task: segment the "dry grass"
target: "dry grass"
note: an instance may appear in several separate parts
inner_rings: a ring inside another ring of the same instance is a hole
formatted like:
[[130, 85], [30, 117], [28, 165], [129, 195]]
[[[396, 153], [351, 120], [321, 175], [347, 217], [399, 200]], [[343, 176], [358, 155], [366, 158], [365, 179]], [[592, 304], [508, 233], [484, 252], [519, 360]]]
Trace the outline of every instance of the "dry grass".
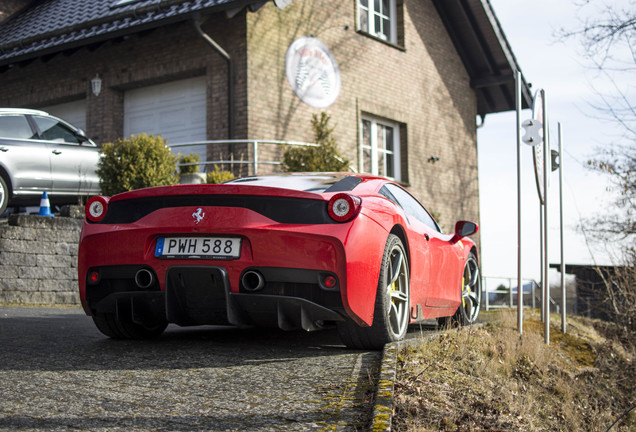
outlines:
[[[606, 431], [610, 425], [636, 402], [634, 387], [636, 381], [633, 344], [626, 346], [596, 330], [608, 326], [581, 318], [569, 319], [568, 334], [563, 334], [555, 327], [551, 327], [551, 346], [544, 345], [543, 326], [537, 316], [526, 318], [523, 337], [516, 330], [516, 315], [505, 311], [491, 323], [481, 327], [447, 331], [440, 337], [426, 341], [416, 349], [410, 348], [401, 351], [398, 362], [393, 430], [402, 431]], [[636, 419], [635, 410], [612, 428], [612, 432], [634, 430]], [[553, 323], [561, 322], [554, 316]]]

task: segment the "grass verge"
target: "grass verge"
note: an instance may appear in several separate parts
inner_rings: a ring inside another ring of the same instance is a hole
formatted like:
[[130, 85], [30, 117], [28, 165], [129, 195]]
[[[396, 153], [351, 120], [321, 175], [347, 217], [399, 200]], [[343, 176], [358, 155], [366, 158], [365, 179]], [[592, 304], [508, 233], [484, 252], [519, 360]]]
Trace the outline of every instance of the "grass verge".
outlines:
[[[610, 426], [636, 403], [635, 391], [634, 340], [617, 338], [612, 324], [578, 317], [568, 317], [568, 334], [561, 333], [557, 327], [551, 327], [551, 345], [544, 345], [543, 326], [535, 311], [525, 316], [523, 336], [516, 331], [516, 316], [513, 311], [498, 312], [485, 326], [460, 329], [450, 329], [439, 337], [425, 341], [416, 348], [405, 348], [399, 353], [392, 430], [399, 431], [607, 431]], [[636, 408], [612, 427], [611, 432], [636, 430]], [[561, 323], [556, 315], [551, 322]]]

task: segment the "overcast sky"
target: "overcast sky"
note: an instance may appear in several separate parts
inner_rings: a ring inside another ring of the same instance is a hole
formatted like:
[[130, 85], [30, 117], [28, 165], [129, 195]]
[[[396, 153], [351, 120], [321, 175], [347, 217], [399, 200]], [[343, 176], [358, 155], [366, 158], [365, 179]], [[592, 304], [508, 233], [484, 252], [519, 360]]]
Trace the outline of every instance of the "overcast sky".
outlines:
[[[597, 100], [594, 89], [607, 89], [608, 82], [595, 71], [581, 55], [582, 50], [578, 41], [558, 42], [555, 34], [558, 29], [577, 27], [582, 16], [574, 0], [490, 0], [527, 81], [532, 83], [532, 90], [545, 89], [553, 147], [557, 146], [556, 131], [558, 122], [562, 123], [565, 151], [564, 165], [565, 261], [569, 264], [610, 264], [612, 251], [592, 238], [587, 241], [577, 228], [583, 218], [592, 216], [611, 205], [612, 195], [605, 178], [584, 168], [585, 162], [595, 154], [595, 150], [617, 140], [621, 132], [616, 125], [600, 119], [590, 105]], [[478, 131], [481, 212], [482, 272], [485, 276], [517, 277], [517, 194], [515, 113], [511, 112], [487, 116], [484, 126]], [[539, 208], [530, 147], [524, 145], [522, 156], [523, 211], [522, 272], [524, 276], [540, 280]], [[551, 263], [560, 263], [558, 193], [558, 176], [556, 172], [551, 177], [551, 189], [548, 199], [551, 209], [549, 217], [550, 250], [549, 257]], [[612, 4], [630, 5], [636, 7], [634, 0], [611, 0]], [[531, 112], [525, 109], [521, 120], [531, 118]], [[594, 9], [593, 4], [583, 11], [590, 14]], [[626, 81], [619, 85], [634, 86]], [[606, 0], [594, 0], [598, 4]]]

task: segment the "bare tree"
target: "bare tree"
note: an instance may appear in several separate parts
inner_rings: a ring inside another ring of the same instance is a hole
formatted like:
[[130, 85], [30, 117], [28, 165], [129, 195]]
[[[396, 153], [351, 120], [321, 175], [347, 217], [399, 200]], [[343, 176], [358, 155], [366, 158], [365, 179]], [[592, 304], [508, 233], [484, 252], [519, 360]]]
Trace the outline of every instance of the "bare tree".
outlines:
[[575, 28], [562, 29], [556, 34], [559, 39], [576, 39], [581, 45], [583, 57], [596, 72], [602, 87], [595, 86], [596, 98], [590, 103], [597, 116], [619, 126], [622, 135], [616, 137], [586, 163], [589, 168], [607, 175], [617, 195], [615, 211], [605, 211], [592, 222], [593, 229], [607, 239], [628, 239], [636, 235], [636, 90], [633, 85], [636, 74], [636, 8], [633, 0], [618, 2], [609, 2], [605, 0], [575, 0], [579, 14], [579, 25]]
[[587, 162], [589, 168], [607, 175], [616, 193], [615, 209], [603, 209], [603, 213], [585, 222], [587, 231], [592, 231], [607, 241], [624, 241], [622, 257], [610, 273], [598, 268], [597, 273], [603, 281], [607, 302], [606, 310], [619, 325], [623, 336], [630, 337], [636, 329], [636, 248], [633, 241], [636, 236], [636, 90], [633, 85], [636, 77], [636, 7], [634, 0], [620, 2], [601, 0], [578, 0], [580, 19], [578, 28], [561, 30], [558, 35], [561, 39], [575, 39], [580, 42], [583, 56], [602, 80], [604, 87], [595, 87], [597, 98], [589, 103], [601, 118], [619, 126], [622, 134], [599, 151], [596, 156]]
[[618, 194], [615, 202], [616, 208], [612, 210], [605, 210], [602, 215], [597, 216], [594, 225], [594, 230], [608, 240], [632, 240], [636, 233], [636, 148], [633, 140], [631, 144], [623, 145], [615, 144], [600, 152], [596, 157], [587, 162], [590, 168], [599, 172], [607, 174], [613, 189]]
[[602, 90], [596, 87], [597, 99], [591, 104], [603, 117], [619, 124], [623, 128], [625, 138], [633, 142], [636, 138], [636, 96], [625, 83], [633, 81], [633, 77], [636, 72], [636, 8], [633, 0], [623, 2], [611, 3], [604, 0], [583, 0], [576, 2], [579, 6], [579, 27], [572, 29], [562, 29], [557, 35], [563, 39], [578, 39], [582, 49], [582, 55], [597, 72], [600, 79], [611, 90]]
[[607, 66], [611, 67], [613, 62], [623, 63], [624, 59], [622, 54], [617, 58], [617, 53], [626, 47], [631, 53], [631, 63], [625, 63], [627, 69], [633, 70], [636, 59], [634, 55], [634, 34], [636, 30], [636, 11], [632, 0], [623, 5], [612, 3], [602, 0], [583, 0], [574, 3], [579, 5], [580, 16], [579, 21], [579, 27], [572, 29], [560, 29], [559, 37], [566, 38], [577, 37], [585, 50], [584, 55], [596, 62], [598, 67], [603, 68]]

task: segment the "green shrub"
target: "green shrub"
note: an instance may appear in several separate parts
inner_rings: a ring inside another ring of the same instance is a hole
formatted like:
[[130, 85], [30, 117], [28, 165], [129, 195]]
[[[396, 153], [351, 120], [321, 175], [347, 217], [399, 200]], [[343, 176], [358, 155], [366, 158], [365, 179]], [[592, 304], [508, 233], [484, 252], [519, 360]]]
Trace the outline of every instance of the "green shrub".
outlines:
[[216, 165], [214, 165], [214, 171], [207, 172], [207, 179], [206, 183], [211, 184], [217, 184], [234, 179], [236, 177], [230, 171], [222, 170]]
[[161, 136], [156, 136], [142, 134], [126, 139], [119, 139], [113, 143], [105, 143], [100, 150], [101, 157], [98, 163], [97, 174], [100, 179], [101, 192], [106, 195], [112, 195], [123, 192], [146, 187], [177, 184], [178, 179], [176, 172], [177, 157], [170, 150]]
[[[197, 153], [192, 153], [187, 155], [183, 155], [179, 154], [179, 173], [183, 175], [184, 174], [191, 174], [199, 172], [199, 164], [194, 164], [200, 162], [200, 155]], [[192, 163], [195, 165], [181, 165], [184, 164], [189, 164]]]
[[289, 172], [300, 172], [304, 171], [315, 172], [327, 172], [348, 171], [350, 162], [344, 158], [339, 154], [333, 133], [334, 127], [329, 127], [330, 116], [323, 111], [319, 117], [315, 114], [312, 115], [311, 125], [314, 132], [314, 140], [318, 147], [292, 147], [285, 151], [283, 155], [283, 170]]

